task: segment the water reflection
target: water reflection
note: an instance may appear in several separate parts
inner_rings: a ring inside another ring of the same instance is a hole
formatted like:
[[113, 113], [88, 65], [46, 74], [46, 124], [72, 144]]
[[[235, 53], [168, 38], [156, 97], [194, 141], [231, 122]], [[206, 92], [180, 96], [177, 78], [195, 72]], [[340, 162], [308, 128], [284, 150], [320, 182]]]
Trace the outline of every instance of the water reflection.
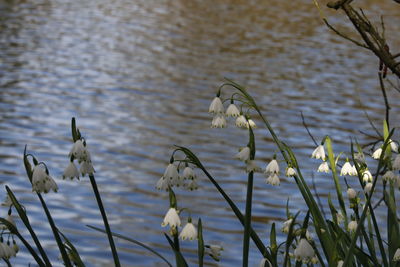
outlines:
[[[217, 87], [226, 76], [248, 86], [277, 131], [302, 159], [308, 178], [317, 167], [315, 161], [308, 160], [313, 145], [301, 123], [300, 110], [304, 113], [314, 135], [319, 139], [328, 134], [334, 137], [336, 150], [347, 150], [348, 136], [358, 134], [357, 129], [370, 130], [364, 115], [363, 106], [380, 126], [383, 109], [375, 75], [377, 63], [373, 56], [352, 46], [328, 32], [318, 19], [312, 3], [304, 0], [295, 9], [287, 1], [244, 1], [238, 0], [208, 1], [89, 1], [81, 2], [62, 0], [5, 2], [0, 5], [0, 113], [0, 175], [2, 184], [11, 184], [25, 205], [53, 260], [58, 257], [48, 227], [40, 223], [44, 218], [35, 198], [30, 192], [21, 162], [21, 154], [25, 144], [39, 159], [48, 163], [52, 175], [58, 178], [60, 193], [46, 196], [58, 224], [77, 247], [90, 265], [107, 266], [111, 257], [105, 237], [86, 228], [85, 224], [102, 225], [87, 179], [77, 182], [59, 180], [68, 160], [66, 156], [70, 148], [69, 123], [71, 117], [75, 116], [92, 152], [98, 180], [113, 229], [150, 244], [172, 260], [172, 256], [162, 235], [161, 220], [168, 207], [167, 194], [155, 190], [154, 185], [164, 170], [174, 144], [190, 146], [242, 209], [245, 197], [245, 178], [241, 165], [232, 159], [238, 148], [246, 144], [246, 133], [229, 126], [225, 131], [209, 129], [211, 118], [206, 112]], [[205, 225], [206, 241], [222, 240], [225, 248], [220, 266], [235, 266], [240, 264], [241, 246], [241, 227], [215, 190], [199, 172], [201, 190], [193, 193], [178, 191], [180, 206], [190, 207], [193, 217], [201, 216]], [[301, 198], [292, 181], [283, 179], [279, 189], [265, 185], [263, 176], [258, 176], [255, 183], [254, 226], [265, 237], [271, 222], [285, 219], [285, 205], [289, 195], [293, 210], [304, 209]], [[122, 262], [127, 266], [158, 266], [160, 262], [144, 253], [142, 249], [119, 240]], [[269, 135], [262, 129], [256, 130], [259, 163], [264, 165], [276, 151]], [[325, 198], [332, 189], [331, 180], [325, 176], [316, 175], [317, 191]], [[390, 3], [375, 4], [372, 0], [368, 9], [385, 11], [393, 21], [399, 21]], [[191, 264], [196, 263], [195, 244], [189, 244], [185, 252]], [[23, 252], [13, 261], [23, 266], [29, 261], [29, 256]], [[261, 258], [252, 247], [251, 266]], [[393, 124], [398, 120], [398, 106], [393, 102]], [[400, 23], [392, 23], [387, 30], [398, 31]], [[345, 27], [334, 12], [333, 21]]]

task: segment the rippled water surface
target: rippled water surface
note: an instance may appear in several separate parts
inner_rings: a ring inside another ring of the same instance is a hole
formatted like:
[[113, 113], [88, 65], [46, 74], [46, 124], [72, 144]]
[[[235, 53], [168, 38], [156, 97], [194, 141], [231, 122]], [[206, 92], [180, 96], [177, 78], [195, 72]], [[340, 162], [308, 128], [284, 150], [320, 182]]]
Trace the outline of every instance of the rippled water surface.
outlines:
[[[324, 201], [333, 187], [331, 176], [314, 173], [319, 163], [308, 158], [314, 146], [302, 124], [300, 112], [304, 113], [313, 135], [320, 141], [326, 133], [334, 139], [336, 151], [348, 151], [349, 136], [357, 136], [362, 141], [369, 140], [357, 130], [373, 133], [364, 114], [364, 108], [379, 128], [384, 117], [384, 107], [377, 79], [377, 59], [367, 51], [362, 50], [334, 35], [322, 24], [312, 1], [300, 0], [296, 5], [291, 1], [198, 0], [192, 1], [151, 0], [21, 1], [0, 1], [0, 183], [10, 185], [26, 208], [37, 232], [54, 262], [59, 255], [37, 199], [31, 192], [21, 158], [24, 146], [48, 165], [60, 188], [59, 193], [45, 196], [57, 224], [78, 248], [88, 266], [109, 266], [111, 257], [105, 236], [87, 228], [86, 224], [103, 226], [87, 177], [77, 181], [62, 181], [61, 174], [68, 162], [67, 155], [71, 147], [70, 118], [75, 117], [92, 153], [97, 179], [113, 230], [149, 244], [173, 262], [173, 256], [162, 233], [161, 220], [168, 208], [168, 193], [156, 191], [154, 185], [163, 172], [175, 144], [188, 146], [195, 152], [241, 209], [245, 207], [246, 179], [242, 164], [232, 159], [239, 147], [247, 144], [246, 132], [236, 129], [231, 122], [227, 129], [210, 129], [211, 117], [207, 112], [208, 106], [223, 78], [228, 77], [246, 86], [283, 140], [293, 147], [309, 180], [314, 174], [318, 192]], [[225, 246], [219, 266], [237, 266], [241, 264], [242, 228], [223, 199], [202, 174], [198, 172], [200, 188], [195, 193], [177, 189], [179, 206], [190, 208], [194, 219], [202, 217], [206, 242], [215, 242]], [[254, 205], [254, 226], [264, 240], [274, 220], [280, 226], [285, 217], [285, 205], [289, 196], [292, 211], [305, 208], [295, 183], [282, 178], [280, 188], [267, 185], [262, 174], [255, 178]], [[393, 49], [398, 48], [399, 16], [400, 6], [390, 1], [359, 1], [373, 18], [384, 13], [387, 23], [387, 38]], [[161, 262], [136, 245], [117, 240], [123, 266], [161, 266]], [[259, 165], [264, 166], [277, 151], [265, 129], [256, 129]], [[351, 31], [342, 13], [325, 10], [331, 22], [346, 31]], [[399, 126], [399, 108], [396, 91], [389, 92], [392, 109], [391, 126]], [[183, 246], [190, 265], [197, 263], [196, 243], [184, 242]], [[23, 249], [12, 262], [23, 267], [33, 260]], [[262, 259], [253, 245], [250, 260], [252, 267]], [[26, 234], [21, 222], [16, 221], [22, 232]], [[208, 257], [207, 264], [216, 264]], [[222, 96], [229, 97], [227, 90]]]

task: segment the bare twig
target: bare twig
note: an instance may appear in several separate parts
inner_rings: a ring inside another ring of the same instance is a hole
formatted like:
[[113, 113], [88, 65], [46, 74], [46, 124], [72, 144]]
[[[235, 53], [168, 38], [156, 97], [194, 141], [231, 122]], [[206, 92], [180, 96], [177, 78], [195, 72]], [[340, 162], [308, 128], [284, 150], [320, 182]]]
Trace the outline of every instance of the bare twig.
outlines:
[[310, 137], [316, 146], [318, 146], [318, 144], [313, 136], [310, 131], [305, 121], [305, 119], [303, 113], [301, 112], [302, 123], [305, 128], [307, 131]]
[[385, 87], [382, 76], [382, 73], [379, 73], [378, 76], [379, 76], [380, 86], [383, 96], [385, 104], [385, 112], [386, 116], [385, 116], [388, 127], [390, 130], [389, 123], [389, 112], [391, 108], [390, 108], [387, 96]]

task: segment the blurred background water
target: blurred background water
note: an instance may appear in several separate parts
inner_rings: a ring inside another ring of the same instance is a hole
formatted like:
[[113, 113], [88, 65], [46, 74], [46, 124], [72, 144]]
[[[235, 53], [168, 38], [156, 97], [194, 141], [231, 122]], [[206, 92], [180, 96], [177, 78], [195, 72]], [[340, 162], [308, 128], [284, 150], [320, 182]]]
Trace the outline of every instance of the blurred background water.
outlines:
[[[236, 129], [231, 121], [227, 129], [210, 129], [211, 117], [207, 112], [209, 104], [225, 76], [247, 87], [281, 138], [292, 146], [301, 163], [309, 182], [314, 174], [317, 190], [324, 203], [329, 192], [333, 192], [333, 182], [330, 176], [316, 173], [319, 162], [308, 158], [314, 146], [302, 124], [300, 112], [304, 113], [305, 118], [318, 142], [327, 134], [333, 138], [335, 151], [349, 151], [350, 136], [357, 136], [361, 142], [371, 141], [358, 130], [374, 134], [363, 112], [365, 110], [380, 129], [384, 115], [384, 105], [377, 79], [378, 60], [370, 53], [355, 46], [328, 31], [319, 19], [317, 11], [310, 0], [293, 1], [229, 0], [214, 1], [208, 0], [135, 0], [90, 0], [82, 1], [52, 0], [9, 1], [1, 0], [0, 9], [0, 184], [10, 185], [26, 208], [33, 225], [54, 262], [59, 255], [36, 196], [32, 194], [21, 159], [24, 146], [40, 160], [46, 162], [60, 189], [58, 193], [45, 196], [57, 224], [77, 247], [88, 266], [110, 266], [111, 258], [106, 237], [89, 229], [85, 225], [103, 226], [88, 179], [84, 178], [79, 181], [62, 181], [61, 175], [68, 162], [67, 155], [71, 147], [70, 120], [74, 115], [92, 153], [97, 179], [113, 230], [149, 244], [173, 262], [173, 256], [162, 233], [168, 230], [159, 226], [168, 207], [168, 194], [155, 190], [155, 184], [163, 173], [175, 144], [187, 146], [193, 150], [232, 198], [243, 208], [246, 192], [246, 178], [242, 164], [232, 159], [239, 147], [247, 144], [246, 132]], [[194, 192], [176, 190], [179, 206], [191, 208], [193, 220], [202, 217], [206, 242], [224, 245], [220, 266], [237, 266], [241, 264], [242, 228], [223, 199], [202, 174], [198, 172], [200, 189]], [[272, 222], [277, 222], [278, 229], [286, 218], [285, 207], [288, 196], [292, 212], [306, 209], [294, 182], [283, 178], [279, 187], [268, 186], [263, 175], [257, 175], [255, 181], [253, 221], [254, 227], [266, 242]], [[362, 1], [358, 2], [376, 22], [384, 14], [388, 41], [395, 52], [400, 44], [396, 34], [400, 31], [399, 4], [389, 1]], [[161, 262], [136, 245], [117, 240], [123, 266], [163, 266]], [[256, 130], [258, 163], [264, 167], [277, 151], [267, 131], [260, 127]], [[330, 22], [350, 33], [351, 27], [342, 13], [325, 10]], [[398, 96], [394, 90], [389, 90], [389, 99], [392, 106], [391, 126], [399, 126], [399, 105], [394, 99]], [[196, 242], [183, 242], [182, 246], [191, 266], [197, 262]], [[17, 266], [25, 266], [33, 260], [23, 248], [12, 262]], [[262, 259], [255, 247], [251, 246], [250, 265], [255, 265]], [[217, 265], [207, 256], [208, 266]], [[16, 220], [22, 232], [26, 234], [21, 222]], [[1, 217], [7, 213], [3, 207]]]

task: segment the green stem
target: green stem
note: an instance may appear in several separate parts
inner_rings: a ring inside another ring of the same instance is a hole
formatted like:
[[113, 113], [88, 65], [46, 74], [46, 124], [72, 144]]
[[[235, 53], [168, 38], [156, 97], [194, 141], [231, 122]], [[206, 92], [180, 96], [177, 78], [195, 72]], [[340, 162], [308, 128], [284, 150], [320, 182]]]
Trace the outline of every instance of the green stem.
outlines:
[[120, 267], [121, 266], [119, 260], [119, 258], [117, 252], [112, 235], [112, 234], [107, 218], [106, 214], [97, 185], [93, 174], [90, 174], [89, 176], [92, 187], [96, 198], [101, 215], [102, 216], [105, 228], [108, 238], [111, 249], [113, 255], [114, 261], [116, 267]]
[[246, 201], [246, 207], [244, 219], [244, 228], [243, 249], [243, 267], [247, 267], [248, 265], [249, 246], [250, 236], [251, 219], [252, 203], [252, 199], [253, 183], [254, 173], [250, 172], [248, 176], [247, 192]]
[[65, 248], [61, 239], [59, 235], [58, 230], [44, 200], [40, 193], [37, 193], [43, 208], [45, 212], [55, 238], [60, 251], [65, 265], [69, 267], [72, 267], [72, 265], [68, 256], [66, 252]]

